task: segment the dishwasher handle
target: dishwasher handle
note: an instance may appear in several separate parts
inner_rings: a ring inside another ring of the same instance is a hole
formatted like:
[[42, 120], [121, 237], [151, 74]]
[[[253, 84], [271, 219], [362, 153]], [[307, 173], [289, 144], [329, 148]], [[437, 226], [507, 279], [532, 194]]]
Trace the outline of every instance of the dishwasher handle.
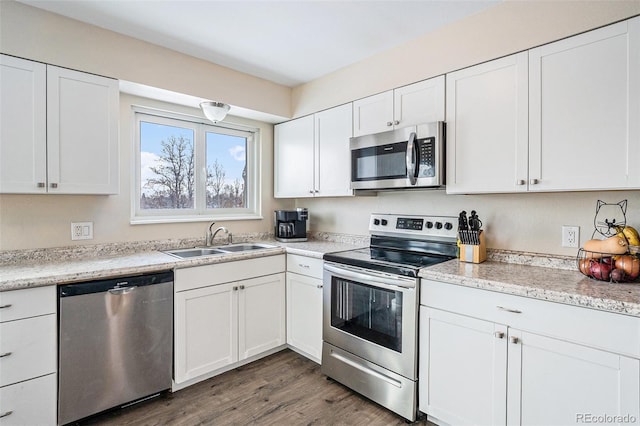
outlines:
[[120, 287], [107, 290], [110, 294], [115, 295], [125, 295], [132, 292], [133, 291], [138, 287], [136, 286], [131, 286], [127, 287]]

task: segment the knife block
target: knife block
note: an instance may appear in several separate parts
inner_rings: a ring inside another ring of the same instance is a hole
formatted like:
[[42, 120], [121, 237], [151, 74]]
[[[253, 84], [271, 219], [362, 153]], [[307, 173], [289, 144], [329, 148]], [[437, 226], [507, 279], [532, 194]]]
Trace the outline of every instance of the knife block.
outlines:
[[478, 235], [479, 245], [464, 244], [460, 244], [460, 261], [472, 263], [483, 263], [486, 259], [486, 248], [484, 232], [480, 230]]

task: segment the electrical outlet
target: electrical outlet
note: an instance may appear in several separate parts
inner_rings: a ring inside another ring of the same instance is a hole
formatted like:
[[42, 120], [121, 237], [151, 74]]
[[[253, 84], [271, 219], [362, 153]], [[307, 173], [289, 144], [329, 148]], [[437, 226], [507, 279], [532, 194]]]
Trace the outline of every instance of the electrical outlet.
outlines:
[[93, 222], [71, 222], [71, 240], [88, 240], [93, 239]]
[[577, 248], [579, 247], [579, 226], [562, 226], [562, 247]]

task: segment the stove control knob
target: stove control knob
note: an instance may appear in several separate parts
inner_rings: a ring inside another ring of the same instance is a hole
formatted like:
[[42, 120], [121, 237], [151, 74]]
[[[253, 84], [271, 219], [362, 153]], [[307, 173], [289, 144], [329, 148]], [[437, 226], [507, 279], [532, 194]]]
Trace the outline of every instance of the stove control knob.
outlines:
[[426, 224], [426, 228], [429, 229], [433, 228], [433, 222], [429, 221], [427, 221]]
[[453, 226], [450, 222], [446, 222], [444, 225], [444, 226], [446, 230], [450, 230], [454, 227]]
[[389, 223], [388, 222], [386, 219], [382, 219], [381, 222], [382, 225], [385, 226]]
[[378, 219], [374, 219], [373, 223], [377, 226], [378, 225], [380, 225], [380, 220]]
[[441, 222], [436, 222], [435, 225], [436, 229], [441, 229], [443, 226]]

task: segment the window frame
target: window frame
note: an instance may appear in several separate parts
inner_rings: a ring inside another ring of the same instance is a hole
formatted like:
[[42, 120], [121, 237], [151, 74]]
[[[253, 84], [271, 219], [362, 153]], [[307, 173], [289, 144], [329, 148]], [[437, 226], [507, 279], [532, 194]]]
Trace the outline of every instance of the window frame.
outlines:
[[[212, 123], [201, 117], [134, 105], [132, 106], [133, 138], [133, 164], [131, 200], [131, 224], [143, 224], [238, 220], [256, 220], [263, 219], [261, 212], [260, 157], [261, 157], [260, 128], [251, 127], [228, 123]], [[170, 126], [193, 129], [194, 133], [193, 147], [194, 151], [194, 198], [194, 208], [184, 209], [140, 209], [141, 187], [141, 160], [140, 121]], [[206, 208], [206, 132], [246, 137], [246, 165], [247, 171], [246, 208]]]

